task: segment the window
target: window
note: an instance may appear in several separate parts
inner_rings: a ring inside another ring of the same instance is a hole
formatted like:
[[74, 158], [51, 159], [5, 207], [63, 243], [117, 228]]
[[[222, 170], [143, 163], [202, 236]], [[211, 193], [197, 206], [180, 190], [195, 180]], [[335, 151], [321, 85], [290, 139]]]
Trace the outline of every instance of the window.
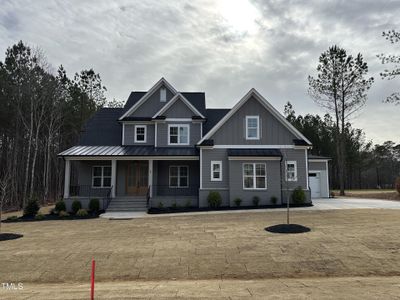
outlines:
[[146, 143], [146, 129], [147, 129], [145, 125], [135, 125], [135, 133], [134, 142], [137, 143]]
[[92, 187], [97, 188], [107, 187], [111, 187], [111, 166], [93, 166], [92, 175]]
[[266, 189], [266, 164], [262, 163], [247, 163], [243, 164], [243, 189]]
[[168, 135], [168, 144], [171, 145], [189, 145], [189, 125], [169, 125], [168, 128], [169, 128]]
[[246, 116], [246, 139], [249, 140], [258, 140], [259, 138], [259, 116]]
[[222, 181], [222, 162], [220, 161], [211, 161], [211, 181]]
[[189, 183], [189, 179], [188, 166], [170, 166], [169, 171], [169, 187], [176, 188], [183, 188], [188, 187]]
[[166, 91], [166, 88], [161, 88], [160, 91], [160, 102], [166, 102], [166, 93], [167, 95]]
[[297, 181], [297, 162], [295, 161], [287, 161], [286, 164], [286, 180], [289, 181]]

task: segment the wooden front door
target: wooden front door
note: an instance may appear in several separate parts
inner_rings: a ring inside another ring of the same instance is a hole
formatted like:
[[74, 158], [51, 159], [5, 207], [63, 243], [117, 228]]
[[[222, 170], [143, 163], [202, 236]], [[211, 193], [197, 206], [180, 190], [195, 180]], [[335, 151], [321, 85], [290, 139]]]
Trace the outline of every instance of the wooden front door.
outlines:
[[126, 186], [126, 190], [128, 195], [137, 196], [142, 196], [146, 195], [148, 187], [148, 161], [129, 161], [127, 167]]

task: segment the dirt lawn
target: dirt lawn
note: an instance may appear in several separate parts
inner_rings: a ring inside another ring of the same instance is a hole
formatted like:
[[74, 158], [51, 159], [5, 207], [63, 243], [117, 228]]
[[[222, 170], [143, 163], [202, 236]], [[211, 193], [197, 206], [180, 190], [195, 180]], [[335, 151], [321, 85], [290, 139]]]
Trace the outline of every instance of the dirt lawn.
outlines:
[[[301, 286], [305, 296], [332, 297], [340, 287], [342, 293], [360, 290], [372, 296], [380, 290], [384, 291], [386, 299], [400, 295], [400, 251], [400, 211], [396, 210], [363, 210], [297, 211], [292, 213], [292, 222], [311, 227], [311, 232], [294, 235], [282, 235], [266, 232], [263, 228], [285, 221], [285, 213], [276, 211], [264, 213], [232, 213], [228, 214], [164, 217], [127, 220], [108, 220], [46, 221], [40, 222], [3, 224], [3, 232], [23, 234], [21, 239], [0, 242], [0, 282], [24, 283], [23, 291], [10, 291], [0, 288], [0, 299], [25, 298], [29, 295], [36, 299], [55, 298], [56, 290], [64, 288], [64, 293], [57, 295], [57, 299], [73, 299], [86, 298], [92, 257], [96, 259], [96, 272], [97, 286], [105, 298], [111, 298], [110, 290], [120, 290], [119, 299], [123, 298], [122, 291], [130, 291], [135, 286], [137, 298], [157, 298], [165, 292], [165, 297], [192, 297], [207, 296], [211, 298], [262, 297], [274, 294], [288, 299], [300, 292], [296, 287]], [[207, 294], [207, 287], [216, 287], [220, 294]], [[222, 293], [224, 284], [236, 287]], [[242, 286], [246, 294], [234, 294]], [[190, 294], [179, 294], [180, 289], [186, 292], [199, 290]], [[282, 292], [275, 293], [281, 285]], [[157, 286], [160, 294], [154, 294]], [[293, 288], [283, 291], [284, 286]], [[250, 289], [258, 284], [259, 289]], [[205, 287], [198, 290], [202, 282]], [[153, 293], [143, 293], [149, 289]], [[326, 280], [329, 276], [336, 279]], [[169, 287], [173, 292], [167, 293]]]

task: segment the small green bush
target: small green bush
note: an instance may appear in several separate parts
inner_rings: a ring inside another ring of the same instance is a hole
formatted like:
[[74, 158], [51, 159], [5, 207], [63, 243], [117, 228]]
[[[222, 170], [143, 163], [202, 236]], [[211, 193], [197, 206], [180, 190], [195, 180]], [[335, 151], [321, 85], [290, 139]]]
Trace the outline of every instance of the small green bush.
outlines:
[[81, 202], [78, 200], [74, 200], [72, 203], [72, 204], [71, 208], [73, 213], [76, 214], [82, 207]]
[[222, 198], [219, 192], [215, 191], [210, 191], [208, 196], [207, 199], [209, 206], [213, 208], [216, 208], [220, 207], [222, 202]]
[[254, 196], [252, 200], [254, 206], [258, 206], [260, 201], [260, 198], [258, 196]]
[[78, 210], [76, 214], [76, 216], [81, 217], [87, 217], [88, 215], [88, 213], [86, 209], [82, 209], [82, 208]]
[[92, 213], [93, 212], [97, 213], [100, 209], [100, 203], [99, 199], [95, 198], [94, 198], [90, 200], [89, 205], [89, 209]]
[[187, 200], [185, 204], [186, 209], [187, 208], [191, 207], [191, 202], [192, 204], [191, 200]]
[[241, 204], [242, 200], [240, 198], [236, 198], [235, 200], [234, 198], [234, 202], [237, 207], [239, 207]]
[[300, 186], [293, 190], [291, 197], [292, 203], [297, 204], [304, 204], [306, 199], [306, 196], [302, 188]]
[[40, 208], [40, 207], [36, 198], [31, 198], [33, 199], [29, 200], [24, 209], [24, 211], [23, 215], [26, 216], [35, 216], [38, 212]]
[[55, 211], [58, 212], [62, 211], [66, 211], [66, 205], [64, 201], [62, 200], [60, 200], [56, 202], [55, 207]]
[[39, 213], [37, 213], [35, 217], [35, 220], [43, 220], [45, 218], [43, 214]]
[[5, 220], [10, 221], [17, 221], [18, 220], [18, 216], [13, 215], [13, 216], [6, 217], [8, 218]]
[[272, 204], [275, 205], [276, 205], [278, 200], [276, 196], [272, 196], [271, 199], [270, 198]]
[[164, 207], [163, 203], [161, 202], [158, 203], [158, 208], [161, 209]]
[[400, 196], [400, 176], [396, 178], [395, 183], [395, 188]]
[[64, 217], [68, 217], [69, 215], [69, 213], [65, 211], [60, 211], [59, 213], [59, 217], [64, 218]]

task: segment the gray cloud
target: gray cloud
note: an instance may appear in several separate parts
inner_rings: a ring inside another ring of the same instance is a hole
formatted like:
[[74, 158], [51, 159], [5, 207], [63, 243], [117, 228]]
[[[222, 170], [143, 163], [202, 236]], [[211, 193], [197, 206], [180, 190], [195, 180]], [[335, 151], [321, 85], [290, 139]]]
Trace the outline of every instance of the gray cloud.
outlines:
[[382, 103], [383, 98], [398, 88], [398, 80], [391, 82], [381, 80], [378, 73], [384, 69], [376, 57], [378, 53], [400, 53], [400, 45], [392, 45], [381, 37], [381, 31], [399, 27], [400, 4], [396, 1], [294, 1], [271, 1], [255, 0], [250, 2], [242, 1], [207, 0], [193, 1], [118, 1], [98, 0], [93, 2], [76, 0], [70, 1], [3, 1], [0, 13], [0, 42], [4, 53], [7, 47], [21, 39], [29, 44], [40, 46], [48, 54], [48, 60], [55, 65], [63, 64], [70, 75], [82, 69], [92, 67], [101, 74], [110, 98], [126, 99], [131, 90], [147, 90], [163, 75], [179, 90], [190, 91], [205, 91], [208, 105], [212, 107], [230, 107], [252, 87], [256, 88], [276, 107], [282, 112], [285, 101], [290, 100], [298, 113], [323, 113], [307, 95], [307, 75], [314, 74], [320, 53], [333, 44], [337, 44], [345, 48], [352, 54], [362, 53], [368, 62], [371, 76], [375, 76], [376, 82], [370, 92], [366, 108], [355, 121], [355, 125], [365, 130], [368, 138], [378, 142], [390, 139], [400, 142], [400, 135], [394, 130], [400, 126], [399, 108]]

